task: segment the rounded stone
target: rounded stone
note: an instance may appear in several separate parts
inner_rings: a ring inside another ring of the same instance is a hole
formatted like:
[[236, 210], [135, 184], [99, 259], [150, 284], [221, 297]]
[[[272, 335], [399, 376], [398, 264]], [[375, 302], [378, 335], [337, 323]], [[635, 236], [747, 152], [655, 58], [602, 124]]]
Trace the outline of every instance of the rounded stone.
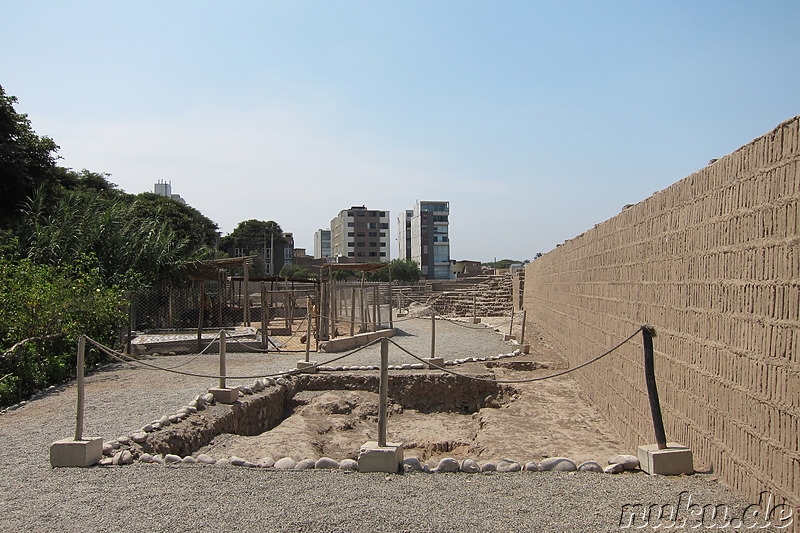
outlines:
[[605, 467], [603, 470], [604, 473], [615, 474], [621, 473], [625, 470], [623, 464], [619, 463], [614, 463], [616, 464], [611, 464]]
[[270, 377], [265, 377], [267, 378], [264, 378], [267, 385], [270, 386], [274, 386], [276, 385], [276, 381], [275, 379]]
[[311, 459], [303, 459], [294, 466], [293, 470], [307, 470], [315, 468], [315, 461]]
[[177, 415], [173, 414], [168, 417], [168, 421], [173, 424], [178, 423], [181, 419], [181, 417]]
[[171, 422], [169, 416], [167, 415], [163, 415], [158, 421], [161, 425], [163, 427], [169, 426]]
[[502, 459], [497, 465], [497, 471], [502, 473], [511, 472], [517, 472], [521, 471], [522, 467], [518, 462], [512, 460], [506, 459]]
[[157, 421], [151, 424], [152, 425], [153, 431], [157, 431], [161, 429], [162, 429], [162, 424], [159, 422]]
[[266, 457], [257, 462], [257, 466], [263, 468], [271, 468], [274, 466], [275, 462], [271, 457]]
[[224, 458], [220, 458], [222, 459], [218, 459], [215, 464], [218, 466], [230, 466], [230, 462], [226, 459]]
[[569, 459], [561, 457], [552, 457], [544, 459], [540, 463], [538, 468], [542, 471], [576, 471], [577, 467], [573, 461]]
[[280, 377], [275, 380], [276, 383], [281, 386], [285, 386], [287, 384], [287, 380], [284, 378]]
[[291, 457], [285, 457], [275, 461], [274, 468], [278, 470], [290, 470], [295, 467], [296, 463]]
[[183, 406], [182, 410], [186, 410], [189, 414], [195, 413], [198, 411], [197, 407], [189, 405], [185, 405], [187, 406]]
[[435, 468], [431, 470], [434, 473], [451, 473], [459, 471], [459, 463], [456, 459], [452, 458], [442, 458], [439, 462]]
[[609, 458], [608, 463], [609, 465], [614, 464], [622, 464], [625, 470], [632, 470], [638, 468], [640, 464], [637, 456], [631, 455], [616, 455]]
[[164, 459], [165, 463], [177, 463], [182, 461], [182, 459], [180, 456], [173, 454], [168, 454], [163, 457], [165, 458]]
[[181, 462], [185, 464], [196, 464], [198, 461], [193, 457], [191, 456], [187, 456], [183, 458]]
[[133, 454], [128, 450], [124, 450], [118, 453], [120, 456], [118, 465], [125, 465], [132, 464], [134, 460]]
[[111, 443], [107, 442], [104, 442], [102, 446], [103, 455], [112, 455], [114, 449]]
[[109, 466], [113, 464], [113, 458], [111, 457], [103, 457], [98, 463], [99, 465], [104, 466]]
[[117, 438], [116, 441], [121, 444], [130, 444], [131, 440], [130, 437], [126, 436], [121, 436]]
[[529, 461], [524, 465], [524, 469], [523, 470], [527, 472], [536, 472], [540, 471], [538, 463], [534, 461]]
[[152, 463], [153, 461], [153, 457], [151, 454], [147, 453], [142, 453], [139, 457], [139, 461], [145, 463]]
[[207, 404], [214, 405], [215, 403], [215, 399], [212, 393], [207, 393], [202, 396], [202, 398]]
[[492, 462], [488, 462], [481, 466], [481, 472], [493, 472], [497, 470], [497, 466], [493, 463]]
[[235, 466], [244, 466], [247, 461], [244, 459], [237, 456], [231, 456], [229, 459], [230, 464], [234, 465]]
[[147, 433], [145, 432], [136, 432], [131, 435], [131, 438], [134, 442], [139, 443], [145, 442], [147, 439]]
[[338, 469], [340, 465], [339, 466], [339, 462], [327, 457], [323, 457], [316, 461], [314, 468], [316, 469]]
[[251, 395], [253, 394], [253, 390], [249, 387], [245, 386], [241, 387], [240, 386], [240, 391], [247, 395]]
[[477, 462], [472, 459], [467, 458], [462, 461], [460, 465], [460, 471], [467, 473], [477, 473], [481, 471], [481, 467], [477, 463]]
[[420, 461], [417, 457], [408, 457], [403, 460], [401, 464], [404, 472], [420, 472], [424, 469]]
[[590, 472], [603, 473], [603, 467], [598, 463], [594, 461], [588, 461], [581, 464], [577, 467], [577, 472]]
[[165, 460], [161, 454], [157, 454], [152, 457], [152, 462], [154, 463], [161, 464], [165, 464]]
[[140, 428], [141, 431], [146, 433], [153, 432], [154, 430], [154, 428], [152, 424], [147, 424]]
[[199, 454], [196, 459], [198, 463], [207, 464], [214, 464], [216, 461], [211, 457], [206, 454]]
[[356, 460], [350, 459], [345, 459], [339, 462], [339, 469], [346, 472], [353, 472], [358, 471], [358, 464]]

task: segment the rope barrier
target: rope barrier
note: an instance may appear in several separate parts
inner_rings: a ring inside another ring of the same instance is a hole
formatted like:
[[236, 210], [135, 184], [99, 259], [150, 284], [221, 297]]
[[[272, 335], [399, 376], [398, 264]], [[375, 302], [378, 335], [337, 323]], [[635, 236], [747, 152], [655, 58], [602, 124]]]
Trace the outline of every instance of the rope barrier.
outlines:
[[199, 374], [175, 370], [171, 368], [164, 368], [131, 358], [125, 354], [112, 349], [86, 336], [87, 341], [109, 356], [123, 363], [132, 364], [136, 364], [157, 370], [193, 377], [213, 379], [257, 379], [267, 377], [279, 377], [296, 374], [309, 369], [307, 368], [316, 368], [321, 366], [325, 366], [350, 356], [379, 342], [382, 339], [377, 339], [352, 351], [327, 361], [308, 366], [301, 371], [297, 369], [271, 374], [262, 374], [246, 376], [228, 376]]
[[168, 367], [169, 369], [173, 369], [181, 367], [186, 365], [194, 361], [199, 357], [205, 353], [213, 344], [215, 342], [221, 337], [219, 331], [214, 338], [208, 343], [204, 349], [199, 352], [196, 356], [189, 360], [179, 364], [172, 367]]
[[532, 378], [513, 380], [499, 380], [477, 377], [459, 373], [431, 363], [427, 360], [421, 358], [400, 346], [392, 339], [387, 339], [393, 344], [408, 355], [429, 366], [448, 373], [477, 381], [491, 382], [500, 384], [513, 383], [524, 383], [540, 381], [557, 377], [567, 374], [589, 365], [599, 360], [608, 355], [635, 337], [642, 329], [641, 327], [621, 342], [609, 350], [598, 356], [575, 367], [551, 375]]

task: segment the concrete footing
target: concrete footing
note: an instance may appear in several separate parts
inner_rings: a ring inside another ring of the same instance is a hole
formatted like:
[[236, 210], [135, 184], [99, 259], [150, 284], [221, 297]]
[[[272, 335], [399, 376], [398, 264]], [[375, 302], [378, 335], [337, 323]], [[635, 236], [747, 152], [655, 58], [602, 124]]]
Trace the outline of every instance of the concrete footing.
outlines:
[[441, 368], [445, 366], [444, 363], [444, 359], [442, 358], [427, 358], [426, 361], [428, 370], [429, 369], [438, 369], [435, 367], [437, 367]]
[[530, 353], [530, 348], [531, 348], [530, 344], [524, 344], [522, 345], [521, 345], [520, 349], [522, 353], [526, 354]]
[[99, 437], [88, 437], [77, 441], [72, 438], [62, 439], [51, 444], [50, 451], [50, 462], [53, 467], [84, 467], [91, 466], [98, 463], [102, 457], [103, 453], [102, 447], [103, 439]]
[[689, 474], [694, 473], [693, 462], [693, 455], [690, 449], [674, 442], [667, 442], [667, 448], [659, 449], [657, 444], [644, 445], [637, 447], [637, 456], [639, 460], [641, 469], [650, 474], [670, 475]]
[[297, 361], [296, 366], [302, 373], [317, 373], [318, 371], [317, 362], [313, 361], [306, 361]]
[[368, 441], [361, 447], [358, 459], [358, 466], [359, 472], [374, 472], [397, 473], [400, 468], [404, 458], [403, 443], [388, 443], [382, 447], [375, 441]]
[[467, 319], [467, 323], [476, 324], [481, 323], [481, 318], [474, 317], [472, 318]]
[[216, 402], [226, 404], [232, 404], [238, 401], [239, 397], [239, 387], [235, 388], [212, 388], [208, 390], [215, 398]]
[[513, 335], [505, 334], [503, 336], [503, 341], [509, 341], [514, 340], [517, 338]]

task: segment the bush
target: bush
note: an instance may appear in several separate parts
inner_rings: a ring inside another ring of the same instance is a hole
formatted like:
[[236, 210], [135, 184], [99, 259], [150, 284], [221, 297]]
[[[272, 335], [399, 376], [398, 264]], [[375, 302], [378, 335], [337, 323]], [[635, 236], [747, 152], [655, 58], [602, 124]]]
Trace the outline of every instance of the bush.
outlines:
[[[0, 258], [0, 375], [0, 406], [12, 404], [38, 390], [70, 378], [74, 374], [78, 336], [84, 334], [103, 344], [113, 343], [124, 320], [124, 302], [119, 291], [104, 287], [90, 261], [84, 261], [77, 266], [63, 267], [36, 264], [29, 260], [14, 261]], [[87, 367], [92, 367], [106, 359], [98, 350], [87, 349], [86, 358]], [[30, 337], [56, 337], [27, 343], [9, 352], [15, 344]]]

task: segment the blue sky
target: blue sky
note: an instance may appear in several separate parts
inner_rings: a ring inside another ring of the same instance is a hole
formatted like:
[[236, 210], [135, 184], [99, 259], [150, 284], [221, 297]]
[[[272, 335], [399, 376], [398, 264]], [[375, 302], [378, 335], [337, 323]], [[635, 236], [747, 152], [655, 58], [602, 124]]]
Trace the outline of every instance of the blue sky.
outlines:
[[782, 1], [415, 1], [63, 2], [0, 0], [0, 86], [20, 99], [16, 110], [28, 114], [36, 131], [58, 142], [63, 166], [111, 173], [111, 181], [130, 193], [151, 191], [156, 180], [171, 180], [174, 191], [228, 232], [245, 219], [274, 220], [295, 236], [296, 246], [313, 250], [313, 232], [352, 204], [392, 212], [392, 241], [396, 239], [396, 215], [419, 200], [449, 200], [453, 259], [531, 258], [615, 215], [624, 205], [640, 201], [800, 113], [800, 1]]

